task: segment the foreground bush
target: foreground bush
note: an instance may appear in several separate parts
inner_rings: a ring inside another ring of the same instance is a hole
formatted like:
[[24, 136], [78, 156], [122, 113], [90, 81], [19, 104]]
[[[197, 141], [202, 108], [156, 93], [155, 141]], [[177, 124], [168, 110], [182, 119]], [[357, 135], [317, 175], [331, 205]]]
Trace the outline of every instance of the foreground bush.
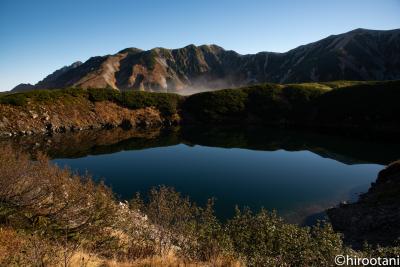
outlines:
[[95, 184], [90, 176], [80, 176], [72, 173], [66, 169], [61, 169], [49, 162], [46, 157], [39, 155], [37, 161], [33, 162], [23, 153], [13, 153], [9, 150], [0, 154], [0, 186], [1, 220], [14, 222], [24, 228], [49, 226], [52, 233], [68, 231], [70, 234], [87, 232], [91, 233], [95, 230], [94, 226], [108, 225], [113, 215], [113, 199], [111, 191], [102, 184]]
[[[39, 155], [34, 162], [25, 154], [6, 147], [0, 154], [0, 224], [11, 231], [0, 232], [0, 264], [35, 266], [38, 261], [41, 266], [63, 265], [68, 266], [73, 255], [80, 251], [96, 255], [105, 259], [115, 259], [122, 262], [158, 256], [165, 256], [172, 253], [184, 261], [221, 261], [220, 255], [228, 255], [215, 239], [222, 230], [213, 213], [212, 203], [203, 208], [197, 206], [170, 188], [160, 187], [151, 191], [148, 204], [137, 198], [132, 201], [130, 207], [125, 203], [117, 202], [112, 193], [103, 183], [95, 184], [89, 176], [79, 176], [66, 169], [61, 169], [50, 163], [45, 156]], [[6, 245], [1, 238], [6, 239], [11, 235], [22, 242]], [[31, 253], [37, 255], [36, 259], [24, 257]]]
[[[26, 154], [16, 152], [7, 147], [0, 155], [0, 222], [21, 230], [26, 234], [38, 239], [43, 239], [63, 247], [62, 254], [66, 263], [73, 252], [78, 248], [85, 245], [91, 246], [106, 239], [105, 227], [112, 225], [115, 213], [115, 203], [111, 191], [102, 184], [95, 184], [89, 176], [80, 176], [72, 173], [66, 169], [61, 169], [53, 165], [43, 156], [39, 155], [37, 161], [32, 162]], [[49, 254], [42, 257], [49, 258]]]
[[155, 258], [163, 259], [159, 266], [172, 264], [169, 258], [174, 254], [173, 264], [186, 263], [208, 264], [214, 266], [331, 266], [336, 255], [392, 256], [398, 253], [400, 249], [395, 247], [375, 248], [367, 245], [363, 251], [354, 251], [344, 245], [340, 235], [334, 232], [329, 224], [323, 223], [310, 228], [286, 223], [275, 213], [262, 210], [258, 213], [252, 213], [249, 209], [237, 210], [234, 217], [223, 224], [215, 217], [212, 199], [203, 207], [197, 205], [171, 188], [163, 186], [153, 188], [145, 199], [138, 195], [129, 203], [118, 202], [108, 188], [101, 183], [94, 183], [89, 176], [80, 176], [51, 164], [44, 156], [38, 155], [37, 160], [33, 161], [25, 154], [6, 146], [0, 154], [0, 266], [84, 266], [90, 262], [96, 267], [111, 261], [129, 266], [141, 260], [148, 262]]
[[150, 222], [156, 226], [158, 230], [157, 245], [159, 255], [166, 255], [171, 249], [171, 247], [179, 247], [177, 254], [183, 258], [192, 261], [197, 261], [214, 262], [222, 258], [229, 258], [232, 250], [229, 238], [223, 230], [222, 226], [214, 215], [213, 204], [213, 200], [209, 200], [205, 207], [199, 207], [194, 203], [190, 202], [189, 198], [182, 196], [172, 188], [162, 186], [151, 189], [147, 201], [143, 201], [138, 194], [132, 201], [130, 206], [134, 209], [139, 209], [142, 213], [147, 215]]
[[258, 214], [253, 214], [248, 208], [241, 211], [237, 208], [235, 217], [229, 221], [226, 227], [232, 240], [236, 252], [245, 262], [251, 266], [329, 266], [334, 265], [334, 259], [335, 255], [344, 254], [345, 248], [339, 234], [333, 232], [329, 224], [317, 225], [312, 228], [304, 227], [299, 227], [295, 225], [286, 223], [274, 213], [270, 213], [262, 209]]

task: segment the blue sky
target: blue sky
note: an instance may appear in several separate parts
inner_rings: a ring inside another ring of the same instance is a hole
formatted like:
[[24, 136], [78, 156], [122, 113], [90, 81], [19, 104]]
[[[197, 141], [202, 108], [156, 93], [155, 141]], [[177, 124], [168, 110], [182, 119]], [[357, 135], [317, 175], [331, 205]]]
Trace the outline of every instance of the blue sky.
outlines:
[[380, 30], [400, 28], [400, 0], [339, 0], [335, 1], [301, 0], [260, 1], [254, 0], [172, 0], [168, 1], [146, 0], [68, 0], [0, 0], [0, 91], [8, 90], [22, 82], [35, 83], [57, 69], [78, 60], [85, 61], [91, 56], [111, 54], [127, 47], [136, 47], [149, 50], [154, 47], [179, 48], [189, 44], [217, 44], [227, 49], [231, 49], [243, 54], [264, 51], [284, 52], [300, 45], [315, 41], [330, 35], [342, 33], [357, 28], [381, 29]]

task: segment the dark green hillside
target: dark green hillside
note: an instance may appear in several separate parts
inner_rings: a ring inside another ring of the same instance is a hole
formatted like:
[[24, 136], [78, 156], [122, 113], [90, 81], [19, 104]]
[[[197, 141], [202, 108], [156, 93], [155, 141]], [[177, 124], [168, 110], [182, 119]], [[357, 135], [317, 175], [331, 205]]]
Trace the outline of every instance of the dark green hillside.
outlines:
[[132, 110], [149, 107], [154, 107], [167, 117], [179, 113], [186, 124], [200, 124], [204, 123], [219, 124], [249, 124], [295, 126], [316, 128], [355, 129], [370, 132], [395, 133], [400, 132], [400, 127], [398, 119], [400, 115], [400, 81], [368, 81], [334, 81], [321, 83], [275, 84], [269, 83], [234, 89], [226, 89], [195, 94], [186, 97], [168, 93], [156, 93], [137, 91], [126, 91], [122, 92], [112, 89], [77, 89], [41, 90], [19, 93], [0, 94], [0, 104], [12, 105], [23, 110], [33, 106], [45, 106], [52, 103], [56, 100], [68, 105], [78, 99], [93, 102], [109, 101]]
[[184, 103], [183, 110], [187, 112], [186, 117], [189, 122], [224, 123], [246, 123], [291, 125], [317, 127], [352, 128], [368, 129], [375, 131], [381, 131], [396, 132], [400, 130], [398, 119], [400, 115], [400, 81], [373, 82], [335, 81], [337, 82], [290, 84], [285, 85], [271, 84], [259, 85], [237, 89], [228, 89], [197, 94], [188, 97]]
[[400, 97], [400, 81], [389, 81], [385, 82], [373, 82], [345, 87], [330, 91], [318, 98], [315, 104], [317, 112], [314, 122], [317, 124], [330, 125], [343, 125], [356, 127], [359, 126], [381, 130], [388, 128], [399, 128], [400, 107], [399, 103]]
[[275, 123], [285, 123], [291, 121], [302, 121], [307, 119], [307, 108], [310, 102], [319, 96], [325, 93], [329, 89], [324, 89], [318, 84], [314, 85], [300, 84], [283, 85], [273, 84], [265, 84], [237, 89], [227, 89], [218, 91], [201, 93], [190, 96], [184, 103], [184, 110], [189, 111], [189, 116], [193, 116], [196, 120], [204, 122], [220, 122], [227, 121], [244, 122]]

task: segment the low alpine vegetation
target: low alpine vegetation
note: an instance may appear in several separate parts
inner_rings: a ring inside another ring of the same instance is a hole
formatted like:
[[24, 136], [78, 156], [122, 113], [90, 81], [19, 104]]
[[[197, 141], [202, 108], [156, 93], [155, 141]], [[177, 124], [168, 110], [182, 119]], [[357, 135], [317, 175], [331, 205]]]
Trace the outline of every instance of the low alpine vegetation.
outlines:
[[373, 132], [385, 131], [390, 132], [400, 132], [397, 119], [400, 115], [400, 109], [397, 103], [400, 98], [400, 81], [366, 82], [337, 81], [338, 82], [292, 84], [283, 85], [275, 84], [265, 84], [235, 89], [229, 89], [195, 94], [188, 97], [183, 104], [183, 111], [187, 112], [187, 117], [196, 122], [235, 124], [264, 124], [285, 125], [307, 127], [317, 127], [363, 129]]
[[367, 130], [372, 133], [377, 132], [400, 133], [397, 119], [400, 115], [400, 109], [397, 103], [400, 97], [400, 81], [333, 81], [331, 82], [287, 84], [274, 84], [270, 83], [250, 86], [241, 88], [212, 91], [195, 94], [185, 97], [176, 94], [166, 93], [157, 93], [138, 91], [120, 91], [113, 89], [82, 89], [74, 88], [51, 90], [36, 90], [28, 92], [0, 95], [0, 103], [24, 108], [32, 103], [54, 103], [55, 99], [67, 103], [73, 103], [77, 99], [84, 99], [93, 102], [109, 101], [130, 109], [139, 109], [149, 107], [157, 108], [163, 116], [170, 116], [178, 113], [185, 123], [242, 124], [250, 124], [294, 126], [316, 128], [356, 129]]
[[216, 266], [332, 266], [335, 255], [393, 255], [399, 248], [376, 248], [366, 246], [364, 251], [355, 251], [344, 245], [340, 235], [334, 232], [329, 224], [323, 222], [312, 227], [302, 227], [284, 222], [276, 213], [263, 210], [255, 214], [248, 209], [236, 209], [236, 215], [225, 223], [221, 223], [215, 216], [213, 206], [214, 202], [211, 198], [205, 206], [198, 206], [172, 188], [161, 186], [151, 189], [147, 197], [143, 198], [138, 194], [129, 202], [120, 202], [103, 183], [95, 183], [89, 175], [82, 176], [52, 164], [42, 155], [38, 155], [34, 161], [25, 153], [6, 147], [0, 155], [0, 265], [13, 266], [85, 266], [89, 263], [96, 266], [114, 263], [132, 266], [143, 264], [164, 265], [168, 264], [191, 263]]
[[164, 114], [169, 115], [177, 113], [178, 106], [182, 97], [176, 94], [164, 93], [154, 93], [138, 91], [120, 91], [113, 89], [104, 89], [92, 88], [90, 89], [68, 88], [66, 89], [42, 90], [36, 90], [22, 93], [6, 94], [0, 96], [0, 104], [6, 104], [25, 107], [29, 102], [40, 103], [50, 103], [60, 99], [67, 102], [75, 98], [84, 98], [90, 100], [91, 102], [110, 101], [131, 109], [136, 109], [154, 106]]

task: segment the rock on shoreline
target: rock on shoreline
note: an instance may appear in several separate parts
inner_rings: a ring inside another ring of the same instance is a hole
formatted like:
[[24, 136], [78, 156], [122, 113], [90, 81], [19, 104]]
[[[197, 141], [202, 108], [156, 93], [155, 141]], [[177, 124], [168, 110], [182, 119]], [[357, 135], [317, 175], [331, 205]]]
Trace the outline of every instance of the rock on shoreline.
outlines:
[[0, 136], [32, 135], [35, 134], [49, 134], [57, 132], [78, 131], [89, 129], [111, 128], [120, 127], [125, 129], [136, 128], [145, 128], [160, 127], [166, 125], [171, 125], [178, 124], [180, 118], [177, 114], [167, 117], [162, 115], [160, 111], [154, 107], [149, 107], [138, 109], [129, 109], [109, 101], [96, 102], [94, 103], [86, 99], [80, 99], [66, 103], [60, 100], [52, 103], [40, 104], [29, 104], [25, 107], [6, 105], [0, 105]]
[[345, 241], [356, 247], [361, 247], [365, 241], [370, 244], [386, 246], [387, 245], [393, 245], [400, 241], [400, 160], [390, 164], [380, 172], [375, 183], [373, 183], [367, 193], [361, 195], [359, 200], [355, 203], [349, 204], [342, 204], [338, 207], [327, 210], [328, 216], [335, 230], [343, 233]]

